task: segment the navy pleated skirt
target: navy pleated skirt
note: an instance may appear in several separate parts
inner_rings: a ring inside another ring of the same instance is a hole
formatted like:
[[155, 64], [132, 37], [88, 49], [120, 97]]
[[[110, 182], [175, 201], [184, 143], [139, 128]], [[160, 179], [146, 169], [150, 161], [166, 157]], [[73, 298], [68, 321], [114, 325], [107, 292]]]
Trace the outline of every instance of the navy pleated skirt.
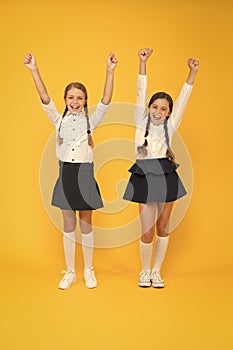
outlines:
[[124, 194], [123, 199], [139, 203], [162, 202], [170, 202], [182, 197], [187, 194], [187, 193], [176, 171], [180, 164], [172, 163], [166, 158], [159, 158], [157, 159], [149, 159], [137, 160], [129, 170], [131, 175]]
[[53, 192], [52, 201], [52, 205], [60, 208], [66, 210], [94, 210], [103, 207], [103, 204], [99, 188], [94, 176], [93, 163], [72, 163], [59, 161], [59, 176], [56, 182]]

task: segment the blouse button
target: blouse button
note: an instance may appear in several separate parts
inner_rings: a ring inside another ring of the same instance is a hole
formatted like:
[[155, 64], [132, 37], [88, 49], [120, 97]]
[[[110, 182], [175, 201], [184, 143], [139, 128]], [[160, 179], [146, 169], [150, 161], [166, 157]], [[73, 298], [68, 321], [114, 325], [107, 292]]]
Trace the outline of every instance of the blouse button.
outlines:
[[74, 151], [74, 148], [71, 150]]
[[74, 161], [74, 159], [71, 160]]
[[72, 140], [75, 141], [75, 139]]

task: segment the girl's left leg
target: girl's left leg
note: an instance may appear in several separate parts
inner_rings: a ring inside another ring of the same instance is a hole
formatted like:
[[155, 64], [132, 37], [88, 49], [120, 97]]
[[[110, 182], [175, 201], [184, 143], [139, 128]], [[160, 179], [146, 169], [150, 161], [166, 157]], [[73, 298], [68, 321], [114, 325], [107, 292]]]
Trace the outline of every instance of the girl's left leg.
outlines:
[[94, 288], [97, 286], [97, 282], [95, 276], [92, 264], [93, 264], [93, 259], [94, 241], [94, 237], [92, 229], [92, 212], [91, 210], [88, 210], [84, 211], [79, 211], [79, 223], [81, 234], [82, 244], [82, 248], [84, 260], [84, 277], [87, 289], [88, 288]]
[[154, 264], [151, 275], [152, 277], [152, 286], [156, 288], [163, 288], [165, 285], [160, 275], [160, 270], [166, 254], [169, 239], [168, 228], [169, 221], [171, 214], [174, 202], [167, 202], [165, 203], [157, 203], [158, 209], [158, 218], [156, 222], [157, 236], [155, 247], [155, 253]]
[[139, 203], [139, 207], [142, 233], [140, 243], [140, 253], [142, 269], [138, 283], [140, 287], [151, 287], [151, 280], [150, 273], [151, 275], [151, 270], [150, 266], [153, 247], [153, 240], [155, 232], [155, 226], [154, 228], [156, 209], [156, 203]]

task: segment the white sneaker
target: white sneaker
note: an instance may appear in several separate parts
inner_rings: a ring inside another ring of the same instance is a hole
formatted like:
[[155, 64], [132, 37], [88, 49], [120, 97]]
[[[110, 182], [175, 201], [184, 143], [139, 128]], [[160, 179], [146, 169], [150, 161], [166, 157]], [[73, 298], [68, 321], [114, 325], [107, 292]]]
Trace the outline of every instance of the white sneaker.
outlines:
[[140, 272], [140, 277], [138, 283], [139, 286], [142, 287], [150, 287], [151, 285], [151, 280], [150, 271], [144, 270]]
[[64, 275], [64, 276], [61, 281], [60, 281], [58, 286], [59, 288], [64, 290], [69, 288], [73, 285], [72, 284], [76, 282], [76, 275], [75, 270], [62, 270], [62, 272]]
[[91, 269], [85, 269], [84, 272], [84, 278], [86, 286], [86, 287], [91, 289], [97, 287], [97, 282], [94, 272], [93, 267], [89, 268]]
[[159, 270], [155, 271], [152, 270], [151, 274], [151, 278], [152, 286], [155, 288], [164, 288], [165, 286], [165, 284], [163, 280], [160, 275], [160, 271]]

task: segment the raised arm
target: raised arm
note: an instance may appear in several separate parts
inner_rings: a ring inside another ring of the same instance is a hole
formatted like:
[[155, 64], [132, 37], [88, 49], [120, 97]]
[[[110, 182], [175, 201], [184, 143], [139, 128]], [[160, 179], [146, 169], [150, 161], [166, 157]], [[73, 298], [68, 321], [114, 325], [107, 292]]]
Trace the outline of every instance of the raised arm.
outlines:
[[147, 60], [150, 56], [152, 54], [153, 50], [148, 48], [144, 48], [139, 50], [138, 54], [139, 58], [139, 74], [137, 80], [137, 96], [135, 110], [134, 116], [136, 124], [139, 125], [147, 118], [147, 111], [146, 107], [148, 95], [148, 81], [146, 73], [146, 66]]
[[139, 74], [142, 75], [146, 75], [146, 64], [148, 59], [152, 53], [153, 51], [153, 49], [145, 48], [139, 50], [138, 55], [140, 60], [139, 67]]
[[199, 61], [194, 58], [190, 58], [187, 60], [187, 64], [190, 70], [189, 71], [188, 78], [187, 76], [186, 82], [187, 84], [192, 85], [194, 84], [194, 81], [199, 68]]
[[24, 64], [30, 69], [35, 85], [41, 100], [43, 104], [49, 104], [50, 100], [50, 98], [47, 91], [43, 81], [40, 75], [36, 62], [34, 55], [31, 53], [27, 53], [24, 59]]
[[190, 97], [192, 90], [194, 81], [199, 68], [199, 61], [193, 58], [189, 58], [187, 61], [187, 64], [189, 68], [189, 72], [186, 80], [186, 84], [184, 84], [176, 101], [174, 105], [173, 111], [170, 117], [169, 116], [169, 121], [175, 130], [179, 127], [185, 108]]
[[117, 60], [114, 54], [115, 53], [110, 53], [110, 54], [107, 59], [106, 68], [106, 78], [105, 83], [103, 96], [102, 101], [103, 104], [109, 104], [111, 101], [113, 91], [114, 79], [114, 71], [118, 61]]

